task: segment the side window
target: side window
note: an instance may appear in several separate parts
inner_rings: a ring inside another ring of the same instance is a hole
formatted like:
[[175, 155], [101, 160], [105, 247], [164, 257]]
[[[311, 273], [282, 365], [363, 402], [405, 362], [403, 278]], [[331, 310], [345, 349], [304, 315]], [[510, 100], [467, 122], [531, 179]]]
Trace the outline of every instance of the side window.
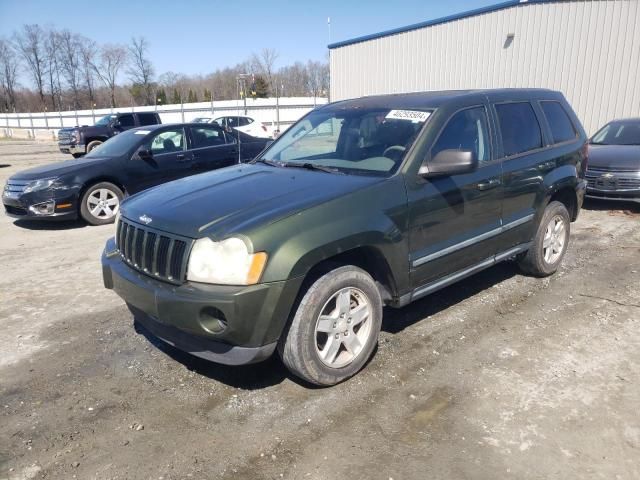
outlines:
[[120, 115], [118, 118], [120, 125], [125, 128], [131, 128], [135, 126], [135, 123], [134, 118], [132, 114], [123, 114], [125, 115]]
[[159, 124], [158, 123], [157, 118], [155, 114], [151, 113], [138, 113], [139, 124], [142, 126]]
[[154, 155], [178, 152], [184, 150], [184, 132], [182, 128], [163, 131], [151, 138], [150, 145], [150, 149]]
[[444, 150], [452, 150], [471, 151], [475, 154], [479, 162], [486, 162], [491, 159], [490, 150], [490, 139], [488, 127], [488, 123], [486, 111], [484, 107], [473, 107], [456, 113], [448, 122], [435, 143], [431, 150], [431, 155], [434, 156], [438, 153]]
[[510, 156], [536, 149], [542, 147], [542, 138], [540, 126], [532, 106], [529, 102], [516, 102], [518, 103], [496, 104], [495, 106], [502, 136], [503, 147], [505, 156]]
[[245, 117], [240, 117], [239, 120], [239, 126], [244, 126], [248, 125], [253, 121]]
[[192, 141], [192, 149], [216, 146], [225, 144], [227, 142], [223, 131], [219, 129], [208, 127], [191, 127]]
[[213, 121], [222, 127], [226, 127], [226, 122], [224, 117], [220, 117], [213, 120]]
[[577, 138], [577, 132], [565, 110], [559, 102], [551, 101], [541, 101], [541, 106], [550, 128], [552, 135], [554, 144], [563, 142]]

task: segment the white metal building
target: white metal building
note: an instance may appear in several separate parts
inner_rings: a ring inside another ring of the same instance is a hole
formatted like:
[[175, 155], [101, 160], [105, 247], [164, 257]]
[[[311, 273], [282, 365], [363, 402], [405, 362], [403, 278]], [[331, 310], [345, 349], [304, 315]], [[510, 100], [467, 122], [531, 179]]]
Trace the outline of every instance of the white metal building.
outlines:
[[512, 0], [465, 13], [353, 39], [330, 45], [331, 101], [367, 95], [431, 90], [518, 87], [540, 87], [563, 91], [590, 135], [612, 118], [640, 116], [640, 0]]

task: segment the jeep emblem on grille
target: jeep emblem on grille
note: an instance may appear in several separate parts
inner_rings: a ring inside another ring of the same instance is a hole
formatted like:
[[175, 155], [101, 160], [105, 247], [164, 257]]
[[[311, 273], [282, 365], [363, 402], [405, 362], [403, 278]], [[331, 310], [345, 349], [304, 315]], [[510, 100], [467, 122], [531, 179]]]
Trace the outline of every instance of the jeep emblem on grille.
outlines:
[[152, 222], [152, 218], [149, 217], [145, 214], [143, 214], [143, 215], [139, 217], [139, 220], [145, 224], [146, 225], [147, 225]]

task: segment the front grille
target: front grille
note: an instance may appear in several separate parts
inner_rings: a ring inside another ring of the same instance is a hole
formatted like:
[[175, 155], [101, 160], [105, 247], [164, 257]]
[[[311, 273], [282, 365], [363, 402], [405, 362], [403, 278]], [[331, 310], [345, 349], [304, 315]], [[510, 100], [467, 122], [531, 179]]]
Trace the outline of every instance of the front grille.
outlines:
[[5, 185], [4, 190], [8, 192], [17, 193], [22, 193], [27, 185], [32, 182], [29, 180], [15, 180], [9, 179]]
[[188, 256], [189, 251], [193, 241], [188, 238], [174, 235], [150, 229], [121, 218], [118, 222], [116, 233], [116, 244], [122, 258], [129, 266], [154, 278], [176, 284], [180, 284], [185, 281]]
[[632, 167], [634, 166], [627, 167], [623, 167], [617, 166], [614, 168], [607, 166], [593, 166], [589, 165], [586, 171], [596, 173], [615, 172], [638, 172], [638, 167]]
[[25, 216], [29, 214], [28, 213], [26, 209], [19, 207], [12, 206], [8, 205], [5, 204], [4, 206], [7, 213], [11, 215], [21, 216]]
[[640, 172], [635, 171], [607, 170], [597, 169], [589, 167], [585, 176], [589, 188], [608, 191], [629, 190], [640, 190]]

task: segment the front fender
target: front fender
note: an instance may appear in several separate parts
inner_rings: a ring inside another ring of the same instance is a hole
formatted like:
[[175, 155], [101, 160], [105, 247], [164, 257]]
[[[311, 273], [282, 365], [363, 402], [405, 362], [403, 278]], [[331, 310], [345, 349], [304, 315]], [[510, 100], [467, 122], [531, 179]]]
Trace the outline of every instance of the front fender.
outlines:
[[400, 176], [314, 207], [276, 222], [255, 235], [250, 235], [255, 251], [268, 251], [269, 261], [262, 281], [277, 281], [304, 276], [317, 264], [334, 256], [362, 247], [373, 250], [385, 259], [399, 290], [406, 288], [408, 265], [407, 221], [406, 194]]

